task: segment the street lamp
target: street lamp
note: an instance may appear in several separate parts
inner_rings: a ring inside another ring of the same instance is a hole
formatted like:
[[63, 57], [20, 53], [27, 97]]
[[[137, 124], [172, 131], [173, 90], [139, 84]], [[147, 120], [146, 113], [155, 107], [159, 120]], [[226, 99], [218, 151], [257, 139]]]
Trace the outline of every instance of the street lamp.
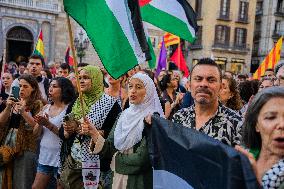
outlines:
[[85, 51], [88, 47], [89, 45], [89, 41], [86, 37], [83, 41], [83, 34], [84, 36], [82, 29], [79, 34], [79, 38], [75, 37], [74, 42], [75, 47], [77, 52], [77, 56], [79, 57], [80, 63], [82, 63], [82, 59], [85, 55]]

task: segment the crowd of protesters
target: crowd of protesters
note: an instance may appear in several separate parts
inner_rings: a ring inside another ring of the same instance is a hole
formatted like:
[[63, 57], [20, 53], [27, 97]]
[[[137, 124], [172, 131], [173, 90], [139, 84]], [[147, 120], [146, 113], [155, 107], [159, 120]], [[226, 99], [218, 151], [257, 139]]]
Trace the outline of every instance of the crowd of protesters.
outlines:
[[[153, 177], [151, 164], [149, 158], [144, 129], [145, 122], [151, 124], [150, 115], [157, 111], [164, 118], [189, 128], [197, 130], [225, 144], [234, 148], [248, 157], [258, 180], [260, 185], [264, 188], [284, 188], [284, 63], [277, 65], [274, 70], [268, 68], [264, 75], [258, 80], [253, 80], [244, 75], [236, 75], [228, 71], [222, 72], [214, 60], [207, 58], [201, 59], [192, 69], [189, 77], [185, 78], [181, 72], [176, 69], [170, 70], [163, 70], [159, 73], [148, 69], [137, 67], [118, 79], [114, 79], [102, 68], [83, 63], [78, 65], [79, 71], [79, 86], [77, 86], [75, 74], [72, 68], [66, 63], [54, 65], [48, 68], [41, 57], [37, 55], [32, 55], [27, 63], [8, 66], [1, 76], [0, 115], [0, 189], [43, 189], [48, 188], [81, 189], [85, 188], [122, 189], [126, 188], [141, 189], [147, 189], [152, 188]], [[83, 98], [79, 98], [79, 88]]]

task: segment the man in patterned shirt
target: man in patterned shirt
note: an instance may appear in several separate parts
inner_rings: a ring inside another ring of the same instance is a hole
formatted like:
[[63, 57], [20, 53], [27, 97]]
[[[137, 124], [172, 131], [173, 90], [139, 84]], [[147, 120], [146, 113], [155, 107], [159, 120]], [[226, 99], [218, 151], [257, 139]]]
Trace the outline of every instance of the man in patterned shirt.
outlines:
[[217, 64], [212, 60], [208, 58], [204, 58], [199, 61], [193, 68], [191, 72], [190, 80], [191, 90], [192, 96], [194, 100], [194, 105], [187, 108], [182, 109], [175, 113], [173, 117], [173, 122], [181, 124], [186, 127], [192, 128], [204, 133], [211, 137], [220, 141], [228, 145], [233, 146], [240, 143], [241, 137], [240, 133], [242, 122], [242, 117], [236, 112], [222, 105], [218, 100], [218, 96], [219, 92], [222, 87], [222, 76], [221, 71]]

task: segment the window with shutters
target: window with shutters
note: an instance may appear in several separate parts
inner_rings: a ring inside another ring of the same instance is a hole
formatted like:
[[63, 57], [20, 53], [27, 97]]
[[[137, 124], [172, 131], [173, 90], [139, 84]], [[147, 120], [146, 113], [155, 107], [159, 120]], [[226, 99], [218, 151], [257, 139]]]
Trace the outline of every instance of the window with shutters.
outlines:
[[256, 15], [261, 15], [263, 12], [263, 1], [258, 1], [256, 5]]
[[229, 19], [230, 15], [230, 0], [221, 0], [220, 11], [220, 13], [219, 18], [222, 19]]
[[280, 20], [276, 20], [275, 23], [274, 29], [272, 37], [275, 39], [279, 39], [283, 34], [284, 36], [284, 26], [283, 28], [284, 22], [283, 24]]
[[277, 3], [277, 7], [276, 12], [280, 13], [284, 13], [284, 3], [283, 2], [284, 0], [278, 0]]
[[200, 19], [202, 16], [202, 0], [195, 0], [195, 11], [197, 15], [197, 19]]
[[230, 27], [222, 25], [217, 25], [215, 28], [215, 44], [224, 44], [229, 45], [230, 33]]
[[199, 26], [198, 31], [196, 34], [196, 39], [194, 43], [189, 47], [192, 49], [201, 49], [202, 47], [202, 26]]
[[248, 13], [249, 3], [245, 1], [240, 1], [239, 10], [239, 14], [238, 21], [243, 22], [248, 22]]
[[244, 48], [246, 47], [247, 34], [247, 30], [243, 28], [236, 28], [235, 31], [235, 47], [239, 47]]

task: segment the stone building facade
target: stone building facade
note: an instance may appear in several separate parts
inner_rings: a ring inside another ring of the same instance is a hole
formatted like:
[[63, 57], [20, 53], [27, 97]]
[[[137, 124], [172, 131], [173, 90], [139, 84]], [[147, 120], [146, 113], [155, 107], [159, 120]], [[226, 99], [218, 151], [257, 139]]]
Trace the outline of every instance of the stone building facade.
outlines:
[[197, 13], [198, 17], [199, 32], [197, 34], [198, 38], [194, 44], [189, 47], [190, 49], [188, 59], [189, 65], [190, 67], [199, 61], [199, 59], [203, 57], [213, 57], [223, 70], [231, 71], [237, 73], [250, 73], [251, 56], [253, 40], [254, 22], [255, 18], [256, 0], [188, 0]]
[[[256, 16], [255, 23], [254, 42], [252, 54], [252, 71], [256, 70], [259, 65], [265, 58], [279, 38], [284, 35], [284, 0], [257, 0]], [[280, 62], [284, 62], [284, 42], [283, 44]]]
[[[11, 61], [15, 62], [26, 61], [28, 56], [32, 53], [35, 47], [40, 29], [42, 29], [44, 42], [46, 62], [64, 62], [64, 58], [66, 50], [69, 44], [69, 37], [67, 28], [66, 15], [63, 9], [62, 0], [50, 0], [46, 1], [40, 0], [0, 0], [0, 56], [5, 53], [6, 63]], [[90, 46], [83, 61], [92, 63], [99, 62], [96, 54], [91, 45]], [[80, 28], [76, 23], [72, 21], [73, 31], [75, 38], [78, 34]]]

